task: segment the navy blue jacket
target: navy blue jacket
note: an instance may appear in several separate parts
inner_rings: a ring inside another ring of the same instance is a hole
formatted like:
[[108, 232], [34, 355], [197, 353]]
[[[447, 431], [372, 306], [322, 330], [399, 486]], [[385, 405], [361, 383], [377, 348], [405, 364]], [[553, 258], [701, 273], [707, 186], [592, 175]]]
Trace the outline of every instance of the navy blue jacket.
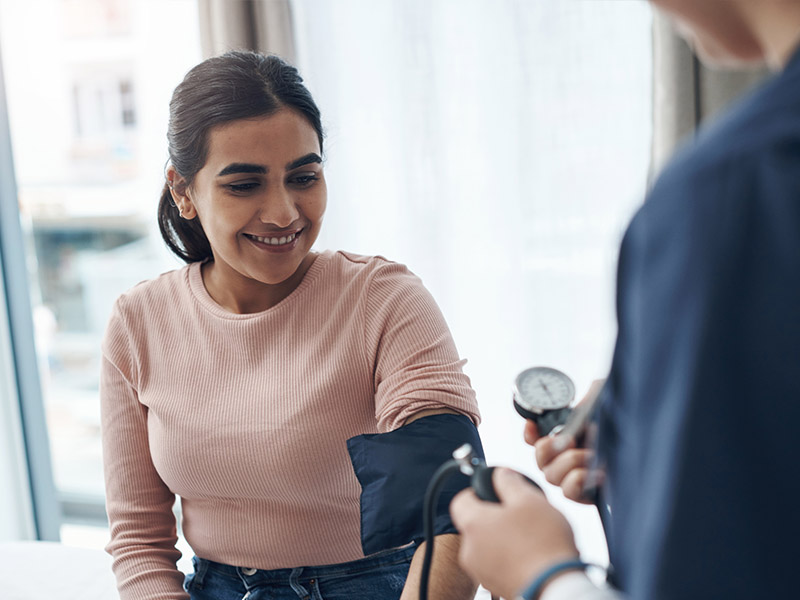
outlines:
[[618, 282], [618, 336], [612, 368], [600, 407], [599, 457], [609, 471], [604, 496], [612, 511], [606, 534], [618, 585], [634, 600], [790, 598], [800, 596], [800, 551], [800, 245], [800, 53], [786, 69], [699, 134], [664, 171], [626, 233], [620, 252]]

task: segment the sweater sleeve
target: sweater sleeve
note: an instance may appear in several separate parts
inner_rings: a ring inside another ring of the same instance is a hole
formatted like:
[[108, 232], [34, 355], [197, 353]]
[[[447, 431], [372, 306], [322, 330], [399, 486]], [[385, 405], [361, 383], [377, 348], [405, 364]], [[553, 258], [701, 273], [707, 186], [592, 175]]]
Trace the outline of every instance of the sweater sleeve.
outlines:
[[151, 458], [148, 440], [147, 407], [140, 403], [137, 389], [138, 367], [131, 349], [131, 333], [124, 316], [121, 299], [115, 304], [104, 341], [100, 386], [106, 503], [110, 527], [110, 542], [105, 549], [111, 554], [121, 600], [187, 600], [188, 596], [182, 586], [184, 576], [175, 566], [181, 554], [175, 546], [177, 540], [176, 523], [172, 508], [176, 498], [158, 475]]
[[386, 262], [375, 271], [368, 285], [365, 321], [365, 346], [369, 354], [367, 359], [372, 364], [375, 390], [375, 409], [379, 432], [387, 432], [399, 428], [410, 416], [425, 410], [444, 408], [452, 409], [466, 415], [477, 425], [480, 420], [475, 394], [463, 369], [466, 360], [460, 359], [446, 322], [434, 300], [419, 278], [401, 264]]

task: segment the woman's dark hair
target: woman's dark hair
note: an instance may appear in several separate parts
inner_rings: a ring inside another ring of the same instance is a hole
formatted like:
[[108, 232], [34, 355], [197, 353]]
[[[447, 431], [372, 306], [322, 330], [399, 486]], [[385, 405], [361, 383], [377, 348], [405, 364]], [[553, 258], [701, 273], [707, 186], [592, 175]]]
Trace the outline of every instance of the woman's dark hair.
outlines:
[[[170, 162], [181, 177], [183, 186], [189, 186], [207, 159], [209, 131], [216, 126], [233, 121], [270, 115], [283, 108], [292, 109], [307, 119], [318, 135], [321, 151], [323, 143], [323, 135], [320, 112], [297, 69], [278, 57], [247, 51], [232, 51], [204, 61], [190, 70], [174, 92], [170, 104], [170, 116], [167, 136]], [[169, 249], [188, 263], [212, 258], [211, 246], [198, 219], [187, 220], [181, 217], [173, 201], [169, 187], [165, 183], [158, 207], [158, 220], [160, 232]]]

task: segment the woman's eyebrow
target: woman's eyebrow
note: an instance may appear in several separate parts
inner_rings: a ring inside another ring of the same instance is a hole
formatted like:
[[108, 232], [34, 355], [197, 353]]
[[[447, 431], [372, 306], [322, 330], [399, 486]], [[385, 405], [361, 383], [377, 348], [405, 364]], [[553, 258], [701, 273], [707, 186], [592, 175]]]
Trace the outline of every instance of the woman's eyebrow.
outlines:
[[244, 163], [232, 163], [224, 168], [224, 169], [217, 174], [217, 177], [239, 173], [250, 173], [267, 174], [267, 168], [260, 165]]
[[316, 163], [322, 163], [322, 158], [317, 154], [312, 152], [304, 156], [294, 160], [286, 164], [285, 169], [288, 171], [299, 167], [307, 164]]

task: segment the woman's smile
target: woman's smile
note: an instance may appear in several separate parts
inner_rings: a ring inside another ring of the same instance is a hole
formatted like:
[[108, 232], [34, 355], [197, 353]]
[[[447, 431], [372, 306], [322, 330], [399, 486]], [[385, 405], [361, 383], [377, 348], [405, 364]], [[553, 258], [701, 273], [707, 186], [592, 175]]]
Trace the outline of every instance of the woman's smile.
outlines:
[[272, 234], [267, 234], [261, 236], [250, 234], [243, 235], [255, 246], [261, 250], [274, 253], [283, 253], [290, 252], [298, 246], [299, 239], [305, 229], [301, 228], [290, 233]]

